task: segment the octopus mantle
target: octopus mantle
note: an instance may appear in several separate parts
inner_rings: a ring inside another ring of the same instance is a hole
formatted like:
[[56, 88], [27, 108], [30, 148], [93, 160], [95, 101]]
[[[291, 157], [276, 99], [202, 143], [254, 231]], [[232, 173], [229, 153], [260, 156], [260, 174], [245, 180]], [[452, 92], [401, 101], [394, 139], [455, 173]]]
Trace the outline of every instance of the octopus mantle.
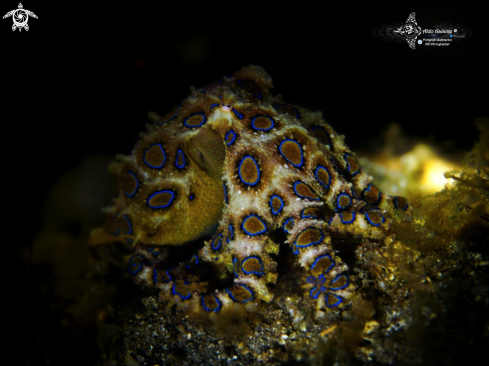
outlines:
[[[340, 136], [323, 120], [320, 112], [315, 113], [295, 105], [283, 103], [280, 96], [271, 95], [272, 80], [262, 67], [249, 66], [202, 89], [192, 89], [191, 95], [165, 117], [156, 116], [129, 156], [119, 156], [109, 169], [119, 177], [119, 194], [111, 207], [106, 208], [107, 220], [105, 226], [92, 231], [91, 244], [122, 242], [132, 253], [125, 257], [128, 273], [136, 282], [158, 290], [162, 301], [206, 312], [216, 312], [231, 303], [251, 304], [261, 300], [269, 303], [273, 298], [273, 287], [282, 271], [301, 270], [306, 274], [299, 290], [323, 309], [342, 307], [348, 303], [354, 291], [354, 278], [349, 274], [347, 266], [333, 250], [331, 237], [337, 238], [354, 236], [369, 240], [383, 239], [391, 221], [384, 212], [394, 209], [407, 209], [405, 198], [385, 196], [372, 183]], [[296, 257], [296, 269], [279, 267], [273, 257], [281, 250], [290, 250]]]

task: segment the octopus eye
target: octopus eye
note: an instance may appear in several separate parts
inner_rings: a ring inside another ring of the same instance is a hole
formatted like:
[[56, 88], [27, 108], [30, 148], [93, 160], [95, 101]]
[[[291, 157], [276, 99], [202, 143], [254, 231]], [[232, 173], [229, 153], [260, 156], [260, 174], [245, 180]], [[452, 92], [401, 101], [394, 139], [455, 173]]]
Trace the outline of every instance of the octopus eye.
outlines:
[[285, 159], [289, 163], [296, 167], [302, 167], [304, 159], [303, 158], [303, 151], [301, 145], [296, 141], [291, 139], [283, 140], [279, 146], [279, 152]]

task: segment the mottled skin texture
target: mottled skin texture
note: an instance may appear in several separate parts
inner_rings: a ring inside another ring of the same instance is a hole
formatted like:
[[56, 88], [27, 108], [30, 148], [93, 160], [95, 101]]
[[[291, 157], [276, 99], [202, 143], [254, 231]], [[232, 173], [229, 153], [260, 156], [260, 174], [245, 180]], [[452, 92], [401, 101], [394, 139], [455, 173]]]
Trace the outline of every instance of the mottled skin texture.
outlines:
[[[296, 289], [322, 308], [340, 307], [347, 303], [355, 287], [347, 267], [333, 251], [331, 237], [354, 237], [372, 240], [383, 238], [390, 222], [382, 213], [394, 207], [405, 208], [406, 202], [401, 198], [391, 198], [380, 193], [360, 167], [344, 141], [323, 119], [320, 112], [314, 113], [300, 107], [283, 103], [280, 96], [273, 96], [270, 92], [272, 85], [271, 77], [260, 67], [249, 66], [202, 89], [193, 89], [191, 95], [165, 117], [157, 118], [140, 139], [131, 155], [119, 157], [110, 170], [120, 177], [119, 194], [112, 207], [107, 208], [108, 218], [105, 227], [92, 231], [91, 243], [121, 242], [135, 250], [127, 259], [129, 272], [138, 283], [159, 289], [162, 301], [201, 311], [217, 312], [232, 301], [249, 305], [260, 300], [269, 302], [275, 297], [270, 285], [279, 280], [280, 272], [294, 270], [290, 268], [280, 268], [270, 255], [283, 250], [292, 251], [306, 274], [302, 288]], [[171, 255], [180, 247], [188, 262], [176, 264]], [[276, 242], [276, 230], [284, 230], [286, 237], [285, 243]], [[187, 245], [200, 239], [200, 247]], [[213, 238], [204, 242], [201, 238], [207, 235]]]

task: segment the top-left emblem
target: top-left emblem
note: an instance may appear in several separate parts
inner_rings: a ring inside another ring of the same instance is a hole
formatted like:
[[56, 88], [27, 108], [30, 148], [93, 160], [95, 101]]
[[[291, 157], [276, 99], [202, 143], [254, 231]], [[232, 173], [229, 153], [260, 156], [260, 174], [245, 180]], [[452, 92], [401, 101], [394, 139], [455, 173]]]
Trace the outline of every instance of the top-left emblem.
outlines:
[[12, 29], [14, 31], [18, 28], [20, 32], [23, 27], [27, 32], [29, 29], [29, 27], [27, 23], [28, 21], [29, 16], [30, 16], [37, 19], [38, 17], [31, 11], [24, 9], [23, 10], [23, 5], [19, 2], [18, 8], [11, 11], [4, 15], [3, 18], [4, 19], [8, 17], [12, 16], [13, 20], [13, 24]]

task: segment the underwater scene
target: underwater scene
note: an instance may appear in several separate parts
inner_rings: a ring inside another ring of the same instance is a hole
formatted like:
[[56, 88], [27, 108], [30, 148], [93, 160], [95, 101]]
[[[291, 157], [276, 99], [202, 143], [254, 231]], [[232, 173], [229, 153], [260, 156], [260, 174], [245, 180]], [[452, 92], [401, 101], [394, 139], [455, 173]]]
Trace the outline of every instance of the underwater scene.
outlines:
[[[164, 32], [151, 23], [149, 30], [162, 32], [165, 48], [135, 32], [110, 42], [96, 41], [92, 56], [60, 66], [50, 61], [48, 70], [66, 70], [53, 80], [59, 87], [59, 99], [36, 99], [48, 81], [33, 87], [31, 99], [43, 117], [27, 133], [40, 161], [28, 173], [39, 181], [37, 201], [28, 217], [25, 208], [16, 216], [34, 223], [18, 232], [28, 237], [14, 250], [8, 273], [19, 273], [5, 284], [12, 295], [12, 319], [21, 319], [22, 326], [12, 326], [12, 339], [30, 350], [12, 354], [6, 365], [68, 364], [73, 365], [452, 365], [479, 360], [489, 342], [489, 108], [479, 65], [451, 74], [438, 64], [435, 76], [425, 77], [427, 55], [403, 42], [383, 44], [374, 37], [354, 51], [333, 38], [328, 58], [315, 46], [323, 39], [320, 26], [310, 36], [305, 32], [267, 39], [243, 32], [236, 35], [191, 28], [175, 35], [167, 24]], [[404, 19], [410, 12], [402, 9], [379, 15], [367, 25], [367, 34], [388, 15]], [[22, 195], [12, 195], [16, 202], [32, 193], [33, 179], [22, 179]], [[472, 26], [468, 18], [452, 19], [457, 12], [446, 10], [444, 20]], [[417, 22], [421, 25], [438, 10], [417, 10]], [[29, 5], [39, 17], [28, 34], [44, 21], [42, 10]], [[401, 62], [389, 62], [389, 47], [394, 47]], [[472, 47], [469, 39], [452, 46]], [[367, 61], [365, 57], [374, 50], [380, 54]], [[352, 62], [360, 52], [366, 60]]]

